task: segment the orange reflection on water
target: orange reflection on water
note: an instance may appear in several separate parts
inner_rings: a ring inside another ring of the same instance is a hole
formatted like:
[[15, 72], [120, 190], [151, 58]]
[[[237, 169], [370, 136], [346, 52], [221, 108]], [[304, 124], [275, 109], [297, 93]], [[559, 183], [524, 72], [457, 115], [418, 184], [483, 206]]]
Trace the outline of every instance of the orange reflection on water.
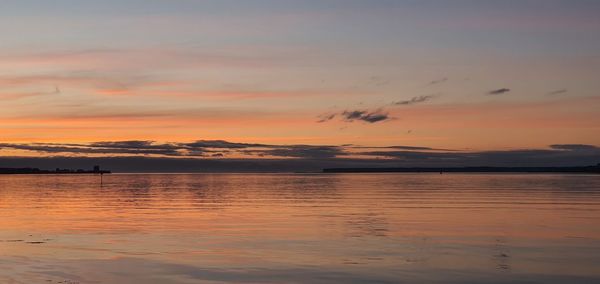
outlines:
[[82, 175], [0, 176], [0, 280], [12, 281], [63, 280], [86, 282], [130, 283], [134, 280], [162, 283], [186, 283], [197, 281], [217, 281], [234, 282], [249, 278], [260, 283], [272, 278], [287, 282], [360, 282], [409, 280], [413, 282], [458, 282], [492, 279], [509, 282], [523, 277], [537, 281], [578, 279], [597, 280], [600, 276], [595, 268], [600, 256], [600, 177], [580, 175], [478, 175], [397, 174], [347, 175], [258, 174], [135, 175], [106, 175], [101, 183], [99, 177]]

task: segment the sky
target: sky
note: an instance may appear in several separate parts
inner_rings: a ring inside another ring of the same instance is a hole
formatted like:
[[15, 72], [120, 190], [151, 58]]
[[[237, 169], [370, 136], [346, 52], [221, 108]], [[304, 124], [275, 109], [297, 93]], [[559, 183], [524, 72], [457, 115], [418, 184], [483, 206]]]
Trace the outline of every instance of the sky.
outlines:
[[[205, 168], [204, 163], [286, 163], [312, 169], [327, 163], [344, 166], [356, 163], [395, 165], [465, 165], [544, 164], [569, 165], [600, 162], [600, 1], [584, 0], [507, 1], [353, 0], [288, 1], [284, 0], [211, 1], [195, 0], [3, 0], [0, 7], [0, 166], [39, 164], [50, 159], [61, 165], [77, 165], [57, 161], [119, 158], [133, 160], [152, 160], [164, 171], [168, 160], [183, 163], [185, 159], [199, 165], [179, 167]], [[147, 162], [142, 162], [127, 168], [133, 171]]]

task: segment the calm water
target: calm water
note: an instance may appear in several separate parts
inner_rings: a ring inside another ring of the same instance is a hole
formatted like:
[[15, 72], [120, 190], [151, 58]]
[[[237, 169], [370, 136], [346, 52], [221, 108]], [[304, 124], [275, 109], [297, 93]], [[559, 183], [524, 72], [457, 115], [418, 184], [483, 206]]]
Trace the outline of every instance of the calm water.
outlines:
[[106, 175], [102, 184], [97, 176], [0, 176], [0, 283], [214, 283], [233, 282], [256, 283], [583, 283], [600, 283], [600, 176], [588, 175], [378, 174], [361, 175], [246, 174]]

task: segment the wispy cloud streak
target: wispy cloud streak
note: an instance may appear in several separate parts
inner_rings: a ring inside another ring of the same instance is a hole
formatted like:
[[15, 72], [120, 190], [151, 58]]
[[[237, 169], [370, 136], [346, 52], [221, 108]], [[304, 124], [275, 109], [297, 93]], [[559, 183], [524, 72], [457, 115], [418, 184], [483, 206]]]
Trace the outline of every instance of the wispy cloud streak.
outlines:
[[381, 109], [375, 110], [347, 110], [337, 113], [333, 113], [323, 114], [318, 117], [320, 119], [316, 122], [321, 123], [330, 121], [337, 117], [341, 117], [343, 121], [348, 122], [360, 121], [372, 124], [392, 119], [389, 114]]
[[546, 94], [551, 95], [556, 95], [565, 94], [569, 91], [566, 89], [558, 89], [560, 90], [555, 90], [548, 93]]
[[411, 105], [426, 102], [436, 97], [438, 95], [423, 95], [421, 96], [415, 96], [408, 100], [404, 100], [391, 103], [394, 105]]
[[498, 89], [492, 90], [487, 93], [489, 95], [501, 95], [507, 93], [511, 91], [511, 89], [507, 88], [502, 88]]
[[443, 78], [435, 80], [433, 80], [427, 84], [429, 85], [427, 86], [438, 85], [444, 83], [448, 81], [448, 78], [446, 77]]

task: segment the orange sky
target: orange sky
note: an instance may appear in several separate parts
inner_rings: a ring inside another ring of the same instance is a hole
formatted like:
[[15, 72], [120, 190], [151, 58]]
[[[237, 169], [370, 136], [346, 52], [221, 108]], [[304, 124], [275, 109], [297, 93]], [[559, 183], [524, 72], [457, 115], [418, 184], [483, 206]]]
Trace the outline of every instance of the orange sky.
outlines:
[[[6, 35], [0, 50], [0, 143], [90, 143], [100, 141], [138, 140], [164, 142], [187, 142], [199, 140], [224, 140], [244, 143], [384, 146], [405, 145], [466, 150], [495, 150], [545, 148], [552, 144], [577, 144], [600, 145], [600, 81], [596, 78], [600, 71], [600, 39], [595, 15], [590, 10], [557, 2], [538, 7], [484, 3], [471, 6], [472, 14], [452, 6], [374, 2], [370, 4], [336, 3], [326, 7], [320, 4], [268, 5], [261, 0], [239, 11], [225, 3], [210, 5], [194, 3], [168, 5], [155, 3], [139, 11], [126, 0], [119, 9], [108, 1], [72, 7], [70, 13], [56, 7], [29, 9], [27, 5], [9, 5], [0, 14], [2, 29]], [[14, 150], [0, 149], [0, 155], [14, 155]], [[21, 153], [29, 155], [46, 155], [42, 153]]]

